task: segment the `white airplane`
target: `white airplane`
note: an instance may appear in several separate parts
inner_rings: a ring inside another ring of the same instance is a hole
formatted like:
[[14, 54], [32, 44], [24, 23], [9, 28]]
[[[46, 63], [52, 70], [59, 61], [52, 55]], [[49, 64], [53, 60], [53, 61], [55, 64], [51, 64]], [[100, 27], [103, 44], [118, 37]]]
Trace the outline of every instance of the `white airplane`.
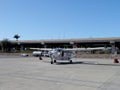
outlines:
[[[51, 64], [56, 63], [58, 59], [59, 60], [66, 60], [70, 62], [71, 64], [72, 62], [72, 58], [76, 56], [75, 50], [76, 51], [86, 51], [99, 50], [106, 50], [106, 48], [104, 47], [99, 47], [95, 48], [65, 48], [67, 49], [63, 48], [64, 49], [60, 48], [53, 49], [49, 48], [30, 48], [30, 49], [44, 51], [50, 51], [47, 53], [49, 53], [51, 60]], [[109, 49], [108, 47], [107, 49]]]
[[50, 52], [51, 62], [51, 64], [56, 63], [57, 60], [65, 60], [70, 61], [71, 64], [72, 62], [72, 58], [76, 55], [75, 51], [65, 50], [67, 49], [56, 48], [58, 49], [54, 49], [54, 50]]

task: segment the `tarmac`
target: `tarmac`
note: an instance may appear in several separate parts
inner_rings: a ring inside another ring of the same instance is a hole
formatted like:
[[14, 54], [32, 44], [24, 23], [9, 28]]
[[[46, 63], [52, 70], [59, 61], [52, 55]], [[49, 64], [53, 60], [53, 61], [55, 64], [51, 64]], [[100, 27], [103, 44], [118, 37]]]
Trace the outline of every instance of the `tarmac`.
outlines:
[[113, 59], [107, 58], [109, 59], [103, 58], [105, 59], [101, 59], [77, 58], [73, 58], [73, 64], [69, 64], [69, 62], [67, 61], [56, 61], [58, 62], [54, 64], [50, 64], [50, 59], [48, 58], [43, 58], [43, 60], [42, 61], [37, 58], [39, 57], [30, 57], [10, 56], [12, 57], [6, 56], [0, 56], [0, 90], [120, 90], [120, 64], [118, 63], [113, 63]]

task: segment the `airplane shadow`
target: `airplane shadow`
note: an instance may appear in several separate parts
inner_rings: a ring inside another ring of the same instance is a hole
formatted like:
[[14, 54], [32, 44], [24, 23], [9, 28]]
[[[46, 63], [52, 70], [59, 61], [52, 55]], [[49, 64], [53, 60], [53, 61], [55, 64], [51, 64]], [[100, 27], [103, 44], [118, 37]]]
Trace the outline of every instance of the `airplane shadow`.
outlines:
[[63, 65], [76, 64], [82, 64], [84, 62], [71, 62], [73, 63], [67, 62], [56, 62], [57, 65]]
[[78, 64], [82, 64], [91, 65], [95, 65], [108, 66], [120, 66], [120, 64], [119, 63], [115, 63], [111, 64], [113, 63], [109, 64], [110, 63], [106, 64], [101, 63], [103, 64], [99, 63], [97, 63], [93, 61], [86, 62], [82, 61], [76, 61], [78, 62], [73, 62], [70, 64], [70, 62], [56, 62], [57, 65], [66, 65]]

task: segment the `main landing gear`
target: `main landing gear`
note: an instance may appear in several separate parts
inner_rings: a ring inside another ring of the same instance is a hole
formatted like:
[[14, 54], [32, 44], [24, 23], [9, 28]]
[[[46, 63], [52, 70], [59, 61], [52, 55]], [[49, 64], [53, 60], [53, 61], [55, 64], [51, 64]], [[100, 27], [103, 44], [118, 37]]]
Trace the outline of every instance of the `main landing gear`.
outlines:
[[53, 64], [53, 61], [51, 61], [51, 64]]
[[51, 64], [56, 63], [56, 60], [51, 60]]
[[72, 60], [70, 60], [70, 64], [72, 64]]

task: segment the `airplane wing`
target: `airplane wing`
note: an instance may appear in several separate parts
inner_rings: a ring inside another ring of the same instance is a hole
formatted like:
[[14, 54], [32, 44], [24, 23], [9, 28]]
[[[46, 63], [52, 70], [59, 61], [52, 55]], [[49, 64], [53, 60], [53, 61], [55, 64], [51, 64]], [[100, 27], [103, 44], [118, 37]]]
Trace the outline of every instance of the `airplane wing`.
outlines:
[[[103, 47], [98, 47], [94, 48], [63, 48], [64, 51], [87, 51], [100, 50], [107, 50], [112, 48], [110, 47], [107, 48]], [[47, 51], [51, 51], [55, 49], [50, 48], [29, 48], [32, 50]]]
[[107, 50], [112, 48], [108, 47], [109, 48], [102, 47], [97, 47], [95, 48], [68, 48], [63, 50], [68, 51], [87, 51], [100, 50]]
[[44, 51], [50, 51], [54, 49], [50, 48], [29, 48], [32, 50]]

